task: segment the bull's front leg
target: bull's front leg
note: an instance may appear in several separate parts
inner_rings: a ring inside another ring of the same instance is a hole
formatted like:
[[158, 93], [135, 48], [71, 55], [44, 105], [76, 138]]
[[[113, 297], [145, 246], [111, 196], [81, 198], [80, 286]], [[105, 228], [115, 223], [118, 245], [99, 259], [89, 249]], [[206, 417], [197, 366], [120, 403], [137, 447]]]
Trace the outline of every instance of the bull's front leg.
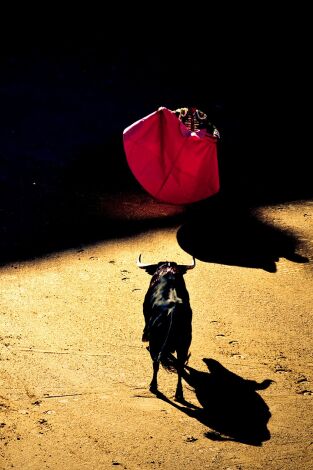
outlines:
[[151, 392], [156, 394], [158, 390], [157, 379], [157, 377], [159, 369], [159, 361], [155, 361], [157, 360], [153, 361], [153, 376], [152, 380], [150, 384], [150, 390]]

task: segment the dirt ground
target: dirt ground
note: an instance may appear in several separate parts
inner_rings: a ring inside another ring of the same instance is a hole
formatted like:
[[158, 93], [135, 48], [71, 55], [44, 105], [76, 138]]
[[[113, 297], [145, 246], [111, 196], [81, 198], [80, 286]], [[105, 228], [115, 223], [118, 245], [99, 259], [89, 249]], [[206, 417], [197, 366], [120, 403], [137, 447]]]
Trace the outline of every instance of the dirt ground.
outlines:
[[[219, 232], [212, 233], [213, 227], [207, 214], [182, 226], [179, 218], [172, 226], [160, 226], [134, 234], [51, 254], [36, 260], [11, 263], [1, 268], [0, 361], [0, 469], [63, 470], [104, 469], [161, 469], [276, 470], [313, 469], [313, 368], [312, 319], [313, 201], [302, 201], [264, 207], [256, 211], [248, 233], [238, 236], [238, 225], [225, 223], [223, 245]], [[155, 397], [148, 389], [152, 371], [149, 355], [140, 338], [143, 326], [142, 301], [151, 278], [135, 264], [140, 252], [144, 263], [168, 259], [189, 264], [192, 252], [196, 257], [196, 267], [185, 275], [193, 312], [193, 335], [190, 359], [183, 384], [188, 407], [173, 401], [177, 376], [161, 369], [159, 377], [160, 398]], [[118, 216], [136, 218], [173, 215], [177, 209], [143, 200], [122, 199], [102, 202]], [[223, 220], [235, 217], [233, 213], [225, 211]]]

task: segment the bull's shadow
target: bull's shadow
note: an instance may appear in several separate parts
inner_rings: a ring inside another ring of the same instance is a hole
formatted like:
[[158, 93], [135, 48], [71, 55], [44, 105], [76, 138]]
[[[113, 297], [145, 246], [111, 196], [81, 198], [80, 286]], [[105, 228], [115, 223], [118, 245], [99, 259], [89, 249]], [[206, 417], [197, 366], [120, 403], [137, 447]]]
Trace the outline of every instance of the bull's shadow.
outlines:
[[274, 274], [277, 269], [276, 264], [281, 257], [297, 263], [305, 263], [309, 260], [297, 253], [299, 242], [295, 236], [286, 230], [273, 226], [258, 218], [255, 211], [238, 202], [232, 201], [228, 198], [217, 196], [191, 207], [186, 221], [179, 229], [177, 233], [177, 241], [183, 250], [201, 261], [263, 269]]
[[184, 380], [193, 388], [200, 406], [193, 405], [187, 402], [182, 406], [159, 393], [158, 397], [211, 429], [204, 435], [211, 440], [228, 441], [235, 441], [250, 445], [261, 446], [263, 442], [270, 439], [270, 433], [267, 427], [271, 414], [267, 405], [256, 391], [265, 389], [273, 382], [268, 379], [260, 383], [252, 380], [247, 380], [235, 374], [224, 367], [216, 360], [203, 358], [210, 372], [202, 372], [188, 366], [185, 369]]

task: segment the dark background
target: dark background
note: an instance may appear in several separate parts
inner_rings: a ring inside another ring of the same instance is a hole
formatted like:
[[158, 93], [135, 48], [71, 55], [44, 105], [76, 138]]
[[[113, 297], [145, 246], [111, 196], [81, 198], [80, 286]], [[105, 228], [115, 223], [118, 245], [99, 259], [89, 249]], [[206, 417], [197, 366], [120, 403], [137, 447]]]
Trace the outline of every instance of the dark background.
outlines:
[[238, 205], [251, 206], [310, 198], [312, 194], [307, 122], [310, 115], [308, 36], [302, 18], [270, 13], [245, 11], [240, 21], [230, 13], [227, 19], [222, 12], [203, 16], [198, 8], [182, 19], [175, 17], [169, 19], [163, 6], [154, 15], [152, 10], [139, 21], [131, 7], [127, 12], [121, 5], [116, 5], [115, 12], [103, 12], [91, 20], [82, 11], [77, 19], [74, 13], [61, 24], [48, 12], [37, 12], [30, 19], [19, 12], [18, 19], [12, 14], [2, 19], [0, 82], [0, 255], [3, 262], [79, 245], [97, 239], [121, 235], [123, 230], [104, 214], [95, 216], [93, 208], [104, 194], [117, 195], [129, 191], [142, 191], [127, 167], [122, 144], [122, 129], [162, 105], [171, 109], [193, 103], [207, 112], [220, 131], [219, 158], [222, 198]]

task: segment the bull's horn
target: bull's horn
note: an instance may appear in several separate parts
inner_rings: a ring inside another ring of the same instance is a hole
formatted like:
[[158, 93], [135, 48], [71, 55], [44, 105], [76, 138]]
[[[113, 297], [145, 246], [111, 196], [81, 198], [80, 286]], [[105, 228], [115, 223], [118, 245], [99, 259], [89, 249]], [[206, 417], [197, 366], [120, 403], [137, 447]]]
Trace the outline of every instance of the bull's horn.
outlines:
[[196, 264], [195, 257], [193, 257], [193, 264], [189, 265], [182, 265], [187, 269], [192, 269], [194, 268]]
[[137, 264], [138, 267], [144, 269], [152, 265], [142, 263], [141, 260], [141, 253], [138, 257]]

